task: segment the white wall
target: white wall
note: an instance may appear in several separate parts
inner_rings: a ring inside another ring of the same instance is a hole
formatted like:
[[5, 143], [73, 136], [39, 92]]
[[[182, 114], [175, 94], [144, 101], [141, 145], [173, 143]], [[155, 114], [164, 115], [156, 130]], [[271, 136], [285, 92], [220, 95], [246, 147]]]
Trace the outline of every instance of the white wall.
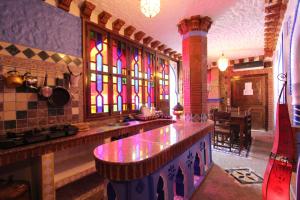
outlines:
[[299, 6], [300, 4], [300, 0], [290, 0], [288, 4], [287, 10], [282, 24], [281, 30], [279, 34], [277, 46], [273, 56], [273, 62], [274, 84], [274, 105], [276, 111], [276, 106], [279, 93], [282, 86], [282, 82], [278, 81], [277, 77], [279, 73], [287, 73], [288, 80], [287, 95], [288, 102], [291, 118], [293, 119], [292, 115], [293, 111], [292, 106], [300, 104], [300, 96], [299, 101], [294, 100], [298, 93], [300, 95], [300, 88], [295, 87], [296, 82], [300, 81], [300, 44], [300, 10]]

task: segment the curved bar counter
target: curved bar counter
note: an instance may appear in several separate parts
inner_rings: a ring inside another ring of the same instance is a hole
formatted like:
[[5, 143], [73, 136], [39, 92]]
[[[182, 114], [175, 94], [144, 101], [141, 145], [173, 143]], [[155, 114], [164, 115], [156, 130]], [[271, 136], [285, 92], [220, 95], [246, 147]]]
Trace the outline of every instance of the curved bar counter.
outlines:
[[211, 151], [211, 134], [213, 130], [213, 123], [210, 121], [202, 123], [181, 121], [176, 123], [135, 135], [131, 137], [98, 146], [94, 151], [94, 155], [96, 164], [96, 169], [106, 180], [107, 193], [108, 199], [138, 199], [151, 200], [163, 197], [163, 199], [174, 199], [174, 195], [186, 199], [190, 198], [205, 176], [212, 164]]

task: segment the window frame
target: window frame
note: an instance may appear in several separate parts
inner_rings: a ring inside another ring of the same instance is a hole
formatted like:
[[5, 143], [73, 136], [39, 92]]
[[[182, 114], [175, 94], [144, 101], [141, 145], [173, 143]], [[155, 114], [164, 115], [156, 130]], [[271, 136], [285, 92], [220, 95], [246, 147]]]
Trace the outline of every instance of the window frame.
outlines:
[[[83, 59], [84, 63], [83, 70], [83, 92], [84, 120], [89, 121], [99, 119], [114, 118], [120, 116], [120, 111], [113, 111], [113, 91], [111, 91], [113, 86], [113, 77], [114, 75], [112, 70], [113, 66], [113, 40], [124, 43], [126, 47], [126, 54], [127, 76], [126, 74], [127, 82], [127, 111], [123, 111], [122, 114], [128, 114], [137, 113], [138, 110], [133, 110], [131, 106], [132, 102], [131, 79], [133, 78], [131, 75], [131, 55], [130, 48], [137, 48], [141, 50], [141, 61], [142, 77], [138, 79], [140, 79], [142, 83], [142, 89], [140, 101], [141, 101], [140, 106], [145, 105], [147, 101], [146, 97], [145, 78], [146, 68], [145, 64], [146, 54], [149, 53], [153, 55], [153, 65], [154, 73], [153, 71], [154, 91], [154, 105], [155, 107], [159, 106], [159, 96], [157, 95], [159, 90], [159, 81], [156, 75], [158, 67], [158, 62], [159, 57], [165, 59], [168, 63], [168, 61], [173, 59], [158, 52], [131, 39], [114, 32], [104, 27], [99, 26], [99, 25], [89, 21], [83, 22]], [[90, 75], [91, 73], [89, 68], [90, 66], [90, 51], [89, 47], [90, 35], [90, 31], [94, 31], [94, 32], [107, 35], [108, 47], [107, 46], [108, 54], [108, 65], [109, 87], [108, 95], [109, 113], [98, 113], [92, 114], [91, 111]]]

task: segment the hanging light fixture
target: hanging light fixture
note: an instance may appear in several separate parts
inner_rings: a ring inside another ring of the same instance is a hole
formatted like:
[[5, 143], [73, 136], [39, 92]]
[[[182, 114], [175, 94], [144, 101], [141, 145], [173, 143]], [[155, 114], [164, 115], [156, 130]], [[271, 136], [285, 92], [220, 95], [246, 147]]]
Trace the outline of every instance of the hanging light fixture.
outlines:
[[224, 53], [222, 53], [222, 55], [218, 60], [218, 67], [220, 71], [225, 71], [227, 68], [229, 63], [228, 59], [224, 56]]
[[141, 0], [140, 2], [141, 11], [145, 16], [150, 18], [156, 16], [160, 11], [160, 0]]

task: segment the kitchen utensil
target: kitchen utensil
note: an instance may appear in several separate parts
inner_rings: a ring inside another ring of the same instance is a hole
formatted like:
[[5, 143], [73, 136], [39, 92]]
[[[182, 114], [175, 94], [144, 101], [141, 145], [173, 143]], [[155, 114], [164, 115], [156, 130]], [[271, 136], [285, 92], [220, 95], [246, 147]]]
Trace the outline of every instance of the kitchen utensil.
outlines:
[[26, 86], [34, 89], [37, 89], [37, 84], [38, 80], [36, 76], [32, 76], [30, 72], [26, 72], [24, 75], [25, 82]]
[[61, 107], [67, 104], [69, 101], [71, 97], [69, 92], [68, 91], [68, 90], [63, 87], [59, 86], [58, 86], [53, 89], [52, 94], [48, 99], [48, 101], [51, 105]]
[[22, 86], [24, 81], [22, 76], [20, 75], [18, 71], [14, 70], [10, 71], [8, 71], [7, 74], [6, 79], [6, 83], [7, 87], [11, 88], [15, 88], [21, 86]]
[[45, 97], [48, 98], [52, 95], [53, 91], [53, 89], [51, 87], [47, 86], [47, 80], [48, 76], [46, 72], [44, 83], [44, 85], [40, 90], [40, 94]]
[[76, 74], [72, 71], [71, 70], [69, 65], [67, 65], [67, 68], [70, 73], [70, 83], [72, 87], [78, 87], [79, 85], [78, 83], [80, 79], [80, 77], [82, 74], [81, 72], [77, 74]]

